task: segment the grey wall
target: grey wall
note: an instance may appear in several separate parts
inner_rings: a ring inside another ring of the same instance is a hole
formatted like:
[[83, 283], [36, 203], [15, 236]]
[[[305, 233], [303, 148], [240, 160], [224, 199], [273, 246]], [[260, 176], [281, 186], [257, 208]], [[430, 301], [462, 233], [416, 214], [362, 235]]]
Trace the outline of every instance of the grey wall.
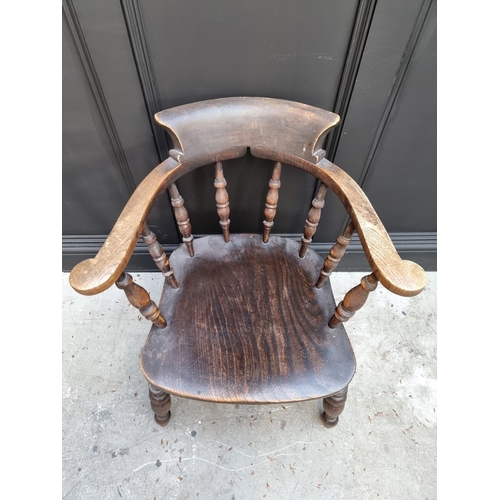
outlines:
[[[328, 158], [346, 170], [365, 190], [403, 257], [414, 259], [430, 271], [436, 267], [436, 6], [433, 0], [310, 0], [197, 1], [165, 0], [106, 2], [94, 0], [63, 0], [63, 271], [97, 252], [132, 191], [155, 166], [168, 155], [169, 139], [151, 120], [155, 112], [173, 106], [211, 98], [242, 95], [272, 97], [295, 100], [337, 112], [343, 121], [325, 142]], [[228, 162], [225, 171], [230, 196], [232, 231], [261, 232], [263, 206], [271, 167], [267, 162], [249, 157]], [[279, 210], [273, 232], [299, 236], [318, 182], [304, 172], [284, 166]], [[177, 183], [185, 199], [195, 236], [220, 231], [214, 205], [213, 171], [209, 165], [185, 176]], [[345, 210], [330, 192], [312, 247], [324, 254], [347, 222]], [[167, 251], [173, 250], [180, 240], [167, 198], [158, 201], [149, 222]], [[340, 269], [361, 270], [369, 268], [358, 244], [355, 240]], [[130, 265], [131, 270], [155, 269], [143, 245], [139, 244]]]

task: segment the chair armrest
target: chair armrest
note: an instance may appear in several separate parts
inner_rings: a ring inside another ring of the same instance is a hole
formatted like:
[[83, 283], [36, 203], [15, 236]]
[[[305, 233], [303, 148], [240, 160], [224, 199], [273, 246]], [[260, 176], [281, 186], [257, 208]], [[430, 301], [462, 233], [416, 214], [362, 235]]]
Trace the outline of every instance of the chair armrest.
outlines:
[[199, 156], [179, 163], [174, 159], [170, 157], [159, 165], [147, 175], [134, 192], [119, 217], [108, 237], [95, 257], [81, 262], [73, 268], [70, 274], [70, 285], [79, 293], [86, 295], [94, 295], [102, 292], [111, 287], [117, 280], [125, 269], [130, 259], [148, 216], [157, 197], [165, 191], [169, 185], [186, 173], [198, 167], [212, 162], [233, 159], [243, 156], [246, 152], [246, 147], [234, 147], [223, 151]]
[[[394, 293], [404, 296], [414, 296], [421, 292], [427, 283], [425, 271], [416, 263], [401, 259], [383, 225], [365, 194], [356, 182], [342, 169], [325, 159], [316, 164], [295, 155], [258, 148], [251, 148], [253, 156], [284, 162], [307, 171], [317, 177], [337, 195], [347, 210], [355, 226], [370, 266], [378, 280], [388, 289]], [[179, 163], [171, 157], [159, 165], [142, 181], [129, 200], [105, 242], [95, 258], [86, 260], [78, 264], [70, 273], [70, 284], [79, 293], [86, 295], [93, 295], [104, 291], [114, 284], [126, 267], [152, 207], [157, 196], [164, 192], [170, 183], [189, 171], [210, 162], [235, 158], [243, 155], [247, 149], [239, 147], [222, 152], [199, 156]]]
[[335, 181], [337, 187], [334, 191], [347, 209], [354, 223], [368, 261], [376, 277], [387, 289], [396, 294], [409, 297], [419, 294], [427, 284], [427, 276], [422, 267], [412, 261], [401, 259], [394, 246], [384, 226], [364, 192], [356, 182], [341, 168], [325, 159], [318, 163], [328, 173], [330, 178]]
[[361, 188], [346, 172], [336, 165], [324, 159], [316, 164], [294, 155], [256, 148], [252, 148], [252, 154], [258, 157], [283, 162], [302, 169], [314, 175], [330, 188], [338, 197], [351, 217], [363, 247], [365, 254], [373, 272], [382, 285], [395, 294], [408, 297], [416, 295], [422, 291], [428, 281], [425, 271], [417, 264], [411, 261], [401, 259], [394, 246], [385, 228], [370, 202]]
[[173, 169], [178, 163], [169, 158], [150, 172], [133, 193], [119, 217], [108, 237], [95, 257], [81, 262], [74, 267], [70, 274], [69, 281], [71, 286], [79, 293], [85, 295], [94, 295], [107, 289], [115, 283], [126, 268], [150, 211], [157, 196], [165, 191], [168, 179]]

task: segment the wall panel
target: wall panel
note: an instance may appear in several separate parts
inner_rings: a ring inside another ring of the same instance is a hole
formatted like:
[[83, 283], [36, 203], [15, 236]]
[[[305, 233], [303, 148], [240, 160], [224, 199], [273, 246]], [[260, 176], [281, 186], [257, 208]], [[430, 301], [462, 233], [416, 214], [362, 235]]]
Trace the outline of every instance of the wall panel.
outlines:
[[[343, 123], [325, 142], [326, 154], [363, 186], [403, 256], [410, 256], [430, 269], [435, 268], [436, 242], [436, 8], [434, 0], [316, 0], [306, 3], [299, 0], [205, 1], [162, 0], [106, 2], [94, 0], [64, 0], [63, 50], [63, 268], [70, 269], [79, 259], [93, 256], [120, 213], [129, 194], [157, 163], [168, 156], [170, 144], [167, 134], [152, 121], [155, 111], [204, 99], [241, 95], [274, 97], [299, 101], [340, 113]], [[232, 230], [239, 232], [261, 232], [263, 207], [272, 164], [249, 156], [224, 164], [230, 199]], [[318, 182], [304, 172], [284, 166], [279, 206], [273, 232], [299, 238]], [[189, 174], [178, 182], [196, 235], [219, 232], [213, 185], [213, 164]], [[312, 247], [324, 254], [347, 222], [345, 210], [330, 193]], [[151, 214], [150, 223], [168, 252], [180, 241], [168, 201], [163, 196]], [[343, 264], [343, 269], [368, 269], [359, 244], [355, 238]], [[145, 261], [145, 248], [139, 244], [131, 267], [155, 269]]]

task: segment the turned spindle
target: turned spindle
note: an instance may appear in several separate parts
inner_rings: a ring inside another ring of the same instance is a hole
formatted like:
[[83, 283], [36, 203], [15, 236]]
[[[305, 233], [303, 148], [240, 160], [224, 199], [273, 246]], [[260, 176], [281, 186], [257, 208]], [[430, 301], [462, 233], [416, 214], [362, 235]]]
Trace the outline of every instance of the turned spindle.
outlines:
[[214, 185], [216, 189], [216, 193], [215, 197], [217, 210], [220, 219], [220, 223], [223, 233], [224, 240], [227, 244], [230, 240], [229, 228], [230, 224], [229, 214], [230, 214], [228, 194], [226, 188], [227, 183], [224, 177], [223, 172], [222, 164], [219, 160], [215, 165], [215, 178]]
[[159, 328], [164, 328], [167, 326], [167, 322], [161, 314], [157, 306], [154, 301], [152, 301], [147, 291], [139, 285], [134, 282], [130, 274], [126, 273], [122, 273], [116, 284], [116, 286], [124, 291], [131, 305], [138, 309], [145, 318], [151, 321]]
[[332, 395], [328, 397], [323, 399], [323, 407], [324, 411], [321, 415], [321, 418], [325, 427], [331, 428], [337, 425], [339, 420], [339, 416], [344, 409], [347, 397], [348, 386]]
[[342, 234], [337, 238], [337, 242], [331, 249], [325, 261], [316, 285], [316, 288], [321, 288], [332, 273], [337, 267], [345, 252], [348, 245], [351, 241], [352, 235], [355, 229], [353, 223], [351, 222]]
[[193, 237], [191, 233], [191, 226], [187, 211], [184, 205], [184, 200], [180, 194], [178, 189], [175, 183], [173, 183], [168, 187], [168, 191], [171, 198], [171, 204], [174, 208], [174, 214], [180, 231], [183, 236], [183, 241], [186, 245], [190, 257], [194, 257]]
[[349, 320], [365, 303], [368, 297], [369, 293], [375, 290], [378, 284], [378, 281], [373, 272], [371, 274], [363, 277], [360, 284], [350, 290], [336, 308], [334, 314], [330, 320], [328, 325], [330, 328], [334, 328], [340, 324]]
[[263, 240], [264, 244], [268, 242], [272, 226], [274, 225], [274, 219], [276, 214], [279, 195], [278, 191], [281, 185], [280, 177], [282, 166], [281, 162], [276, 162], [273, 170], [272, 177], [269, 182], [269, 190], [266, 199], [264, 214], [265, 219], [263, 222], [264, 227]]
[[157, 240], [155, 233], [154, 234], [146, 223], [142, 233], [143, 240], [147, 245], [150, 253], [156, 265], [160, 270], [172, 288], [179, 288], [179, 285], [174, 275], [174, 271], [170, 267], [168, 258], [162, 247]]
[[321, 210], [326, 202], [324, 201], [328, 187], [323, 183], [321, 183], [316, 195], [312, 202], [312, 205], [308, 215], [304, 229], [304, 234], [302, 237], [302, 244], [299, 253], [300, 258], [304, 257], [308, 247], [309, 246], [316, 231], [321, 215]]
[[155, 422], [161, 426], [166, 426], [169, 422], [171, 418], [171, 395], [151, 385], [149, 385], [149, 395], [151, 407], [155, 415]]

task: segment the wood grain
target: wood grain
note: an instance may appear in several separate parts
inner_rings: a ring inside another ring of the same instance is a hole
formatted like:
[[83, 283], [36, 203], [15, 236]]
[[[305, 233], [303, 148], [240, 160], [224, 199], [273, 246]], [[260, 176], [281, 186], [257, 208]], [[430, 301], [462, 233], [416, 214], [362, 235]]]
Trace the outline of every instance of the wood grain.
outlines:
[[180, 194], [175, 181], [168, 187], [168, 191], [171, 198], [171, 204], [174, 209], [174, 215], [183, 238], [183, 241], [186, 246], [191, 257], [195, 256], [194, 255], [193, 237], [191, 233], [191, 226], [187, 211], [184, 205], [184, 200]]
[[155, 233], [152, 232], [148, 224], [145, 224], [142, 234], [143, 241], [147, 244], [150, 253], [156, 265], [171, 287], [177, 288], [180, 287], [170, 266], [168, 258], [162, 247], [157, 240]]
[[[388, 234], [368, 199], [354, 180], [344, 171], [324, 158], [324, 151], [317, 149], [322, 137], [338, 122], [338, 116], [320, 109], [279, 100], [255, 98], [230, 98], [187, 105], [159, 113], [156, 118], [169, 130], [176, 149], [170, 150], [171, 157], [151, 172], [138, 187], [125, 207], [102, 248], [94, 259], [89, 259], [75, 266], [70, 276], [70, 283], [77, 292], [87, 295], [99, 293], [112, 286], [126, 267], [156, 197], [181, 176], [200, 166], [243, 156], [249, 146], [253, 156], [289, 164], [306, 171], [315, 176], [336, 194], [345, 207], [354, 224], [369, 263], [378, 280], [389, 290], [402, 296], [413, 296], [421, 292], [427, 281], [424, 270], [417, 264], [400, 258]], [[217, 124], [212, 130], [210, 125], [214, 119]], [[302, 145], [299, 152], [295, 141]], [[227, 131], [227, 135], [216, 135]]]
[[351, 221], [341, 236], [339, 236], [335, 245], [331, 249], [325, 261], [316, 285], [317, 288], [321, 288], [332, 273], [337, 267], [345, 253], [346, 249], [350, 242], [355, 229], [354, 225]]
[[334, 314], [329, 322], [329, 328], [335, 328], [347, 321], [365, 304], [369, 294], [377, 288], [378, 281], [373, 272], [371, 274], [363, 277], [360, 284], [348, 291], [344, 298], [336, 308]]
[[221, 160], [232, 159], [243, 156], [246, 152], [246, 148], [232, 148], [209, 155], [203, 155], [179, 164], [171, 157], [160, 164], [145, 178], [134, 192], [124, 208], [108, 237], [96, 257], [82, 261], [71, 271], [69, 280], [72, 287], [79, 293], [86, 295], [93, 295], [102, 292], [112, 286], [126, 267], [156, 198], [164, 192], [169, 184], [175, 181], [183, 175], [201, 166]]
[[157, 424], [163, 427], [167, 425], [171, 418], [171, 398], [169, 394], [149, 384], [149, 395], [151, 407], [155, 415], [155, 420]]
[[310, 248], [304, 260], [298, 257], [299, 243], [273, 236], [265, 244], [259, 235], [233, 234], [229, 243], [224, 242], [222, 234], [197, 239], [197, 256], [192, 260], [183, 246], [172, 252], [171, 260], [181, 285], [179, 291], [165, 285], [160, 302], [161, 309], [170, 322], [165, 330], [152, 328], [141, 357], [141, 367], [148, 382], [168, 393], [196, 399], [223, 402], [272, 403], [326, 397], [340, 390], [349, 383], [354, 373], [355, 361], [351, 346], [342, 325], [333, 331], [326, 325], [336, 307], [329, 282], [321, 290], [313, 287], [324, 260]]
[[[71, 271], [70, 284], [79, 293], [89, 295], [102, 292], [114, 283], [125, 292], [130, 301], [153, 325], [141, 355], [141, 368], [150, 385], [150, 400], [158, 425], [166, 425], [170, 419], [171, 394], [196, 399], [227, 403], [281, 403], [323, 398], [322, 422], [328, 427], [335, 426], [346, 401], [348, 385], [355, 373], [355, 357], [343, 325], [364, 303], [379, 281], [392, 292], [405, 296], [417, 295], [426, 285], [426, 274], [420, 266], [399, 257], [383, 225], [363, 191], [347, 173], [324, 158], [326, 153], [320, 148], [326, 135], [340, 120], [335, 114], [299, 103], [266, 98], [226, 98], [185, 105], [158, 113], [154, 119], [168, 130], [174, 144], [168, 159], [153, 170], [136, 189], [96, 257], [80, 263]], [[263, 235], [229, 235], [229, 200], [221, 162], [243, 156], [249, 150], [255, 157], [276, 161], [266, 200]], [[308, 215], [301, 243], [270, 236], [276, 213], [282, 163], [299, 168], [315, 176], [321, 183]], [[184, 174], [209, 163], [215, 163], [216, 204], [223, 235], [198, 238], [195, 257], [190, 221], [175, 182]], [[355, 229], [358, 233], [372, 271], [336, 305], [328, 278], [342, 257]], [[345, 206], [351, 221], [324, 262], [309, 246], [318, 225], [327, 189], [331, 189]], [[179, 281], [175, 278], [166, 255], [146, 221], [156, 198], [168, 189], [184, 244], [170, 256]], [[158, 267], [166, 278], [159, 307], [150, 299], [149, 294], [124, 271], [141, 232]]]
[[224, 240], [226, 243], [230, 241], [230, 235], [229, 231], [230, 221], [229, 217], [230, 213], [228, 192], [226, 191], [227, 182], [224, 177], [222, 164], [220, 161], [215, 163], [215, 175], [214, 186], [216, 189], [216, 194], [215, 196], [217, 212], [219, 216], [220, 220], [219, 222], [223, 232]]
[[282, 168], [282, 164], [280, 162], [276, 162], [274, 166], [272, 176], [269, 182], [269, 190], [266, 199], [263, 226], [264, 224], [263, 240], [264, 244], [268, 242], [271, 230], [274, 224], [274, 219], [276, 214], [279, 197], [279, 193], [278, 191], [281, 185], [280, 177]]
[[126, 273], [122, 273], [119, 279], [116, 283], [116, 286], [124, 291], [131, 305], [138, 309], [145, 318], [153, 322], [156, 327], [163, 329], [168, 325], [155, 302], [151, 300], [149, 293], [142, 287], [134, 282], [130, 274]]
[[324, 206], [326, 193], [329, 188], [323, 183], [321, 183], [315, 197], [312, 201], [312, 205], [307, 217], [302, 238], [302, 242], [299, 253], [299, 257], [303, 258], [312, 239], [317, 229], [321, 215], [321, 210]]
[[396, 250], [384, 226], [366, 195], [355, 181], [341, 168], [325, 159], [321, 160], [317, 165], [296, 156], [287, 153], [253, 148], [251, 151], [253, 155], [260, 158], [283, 162], [311, 173], [328, 186], [338, 197], [346, 209], [353, 222], [361, 242], [368, 261], [377, 278], [385, 288], [396, 294], [409, 297], [414, 296], [421, 292], [427, 283], [427, 277], [422, 267], [412, 261], [402, 260]]
[[321, 415], [321, 418], [325, 427], [330, 428], [334, 427], [338, 424], [339, 416], [344, 409], [347, 397], [348, 386], [343, 389], [323, 400], [323, 407], [324, 411]]
[[180, 162], [197, 156], [223, 150], [230, 145], [236, 146], [255, 147], [285, 151], [316, 163], [324, 152], [318, 152], [328, 132], [340, 122], [340, 118], [337, 114], [301, 103], [285, 100], [260, 97], [232, 97], [202, 101], [184, 105], [161, 111], [155, 115], [156, 122], [168, 131], [174, 145], [174, 150], [170, 155]]

